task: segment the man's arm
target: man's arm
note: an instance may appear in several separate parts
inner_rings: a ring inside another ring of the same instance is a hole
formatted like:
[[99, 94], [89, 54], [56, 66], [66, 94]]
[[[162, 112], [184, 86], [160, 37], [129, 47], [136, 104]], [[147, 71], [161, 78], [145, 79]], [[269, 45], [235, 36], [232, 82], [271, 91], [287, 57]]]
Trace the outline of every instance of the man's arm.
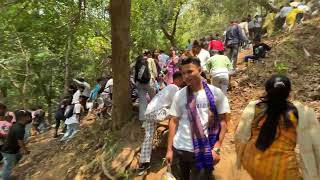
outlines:
[[179, 121], [177, 117], [172, 117], [169, 122], [169, 129], [168, 142], [166, 158], [167, 163], [170, 164], [172, 163], [173, 155], [173, 140], [177, 130], [178, 124], [179, 126]]
[[226, 114], [220, 114], [219, 117], [220, 117], [221, 131], [220, 129], [219, 139], [214, 146], [214, 147], [219, 148], [220, 148], [224, 139], [225, 135], [227, 131]]
[[173, 139], [176, 133], [178, 125], [179, 125], [179, 122], [177, 118], [175, 117], [174, 117], [170, 119], [169, 122], [169, 129], [168, 144], [167, 151], [171, 151], [173, 150], [172, 146], [173, 148]]
[[264, 43], [263, 44], [263, 45], [267, 51], [270, 51], [271, 49], [272, 48], [268, 45]]
[[84, 83], [76, 79], [73, 79], [74, 82], [79, 85], [84, 85]]

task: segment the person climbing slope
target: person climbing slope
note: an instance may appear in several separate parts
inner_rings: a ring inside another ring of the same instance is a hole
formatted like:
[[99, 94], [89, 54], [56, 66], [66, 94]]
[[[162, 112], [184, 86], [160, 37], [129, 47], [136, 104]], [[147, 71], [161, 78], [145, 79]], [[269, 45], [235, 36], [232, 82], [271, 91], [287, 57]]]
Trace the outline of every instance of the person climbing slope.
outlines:
[[25, 129], [26, 124], [28, 124], [32, 122], [32, 117], [30, 112], [23, 110], [19, 110], [15, 112], [16, 121], [17, 121], [11, 128], [7, 136], [4, 144], [1, 150], [1, 153], [3, 157], [4, 162], [2, 171], [1, 175], [3, 179], [4, 180], [9, 180], [10, 175], [13, 168], [19, 161], [22, 157], [22, 155], [26, 155], [30, 153], [24, 141]]
[[213, 56], [208, 60], [207, 64], [207, 68], [210, 72], [211, 76], [211, 84], [221, 89], [224, 94], [226, 94], [229, 86], [229, 74], [232, 70], [232, 65], [229, 58], [228, 57], [224, 55], [224, 51], [215, 51]]
[[141, 150], [140, 158], [139, 163], [140, 163], [139, 170], [139, 175], [141, 175], [150, 168], [150, 164], [152, 149], [152, 144], [154, 133], [156, 126], [157, 122], [162, 121], [167, 119], [169, 115], [169, 109], [171, 105], [173, 98], [174, 94], [180, 89], [178, 88], [184, 87], [184, 83], [181, 72], [176, 72], [173, 76], [173, 84], [168, 85], [155, 96], [148, 105], [145, 113], [146, 119], [145, 135]]
[[260, 58], [264, 58], [266, 57], [266, 53], [271, 50], [271, 47], [264, 43], [262, 43], [260, 38], [255, 38], [253, 44], [254, 42], [253, 51], [253, 55], [249, 55], [245, 56], [244, 61], [247, 65], [249, 60], [259, 60]]

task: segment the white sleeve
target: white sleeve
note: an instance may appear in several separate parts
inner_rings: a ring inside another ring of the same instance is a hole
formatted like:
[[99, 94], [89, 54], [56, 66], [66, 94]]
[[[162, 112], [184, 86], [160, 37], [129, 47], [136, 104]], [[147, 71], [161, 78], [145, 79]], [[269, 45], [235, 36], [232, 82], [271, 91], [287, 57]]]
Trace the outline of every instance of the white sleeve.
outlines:
[[80, 114], [81, 110], [81, 104], [75, 104], [74, 109], [74, 114]]
[[167, 98], [171, 101], [169, 102], [172, 102], [174, 97], [177, 91], [178, 93], [179, 89], [177, 86], [171, 86], [169, 90], [168, 95], [169, 97]]
[[90, 89], [91, 87], [89, 83], [85, 82], [83, 84], [86, 88]]
[[182, 111], [179, 106], [179, 99], [180, 99], [179, 97], [180, 93], [178, 92], [174, 95], [170, 110], [169, 114], [172, 116], [177, 117], [181, 117], [182, 113]]
[[216, 106], [218, 113], [219, 114], [230, 113], [230, 108], [229, 104], [228, 99], [224, 94], [219, 88], [215, 88], [214, 93], [215, 91], [216, 102]]

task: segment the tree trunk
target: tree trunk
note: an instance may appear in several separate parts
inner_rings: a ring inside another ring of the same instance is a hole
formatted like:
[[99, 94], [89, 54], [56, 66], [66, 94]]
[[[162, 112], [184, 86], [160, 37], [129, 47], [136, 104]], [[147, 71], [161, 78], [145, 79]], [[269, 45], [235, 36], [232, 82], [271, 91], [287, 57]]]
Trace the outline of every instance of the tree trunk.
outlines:
[[67, 40], [67, 42], [65, 54], [65, 74], [64, 81], [65, 79], [64, 86], [64, 95], [68, 95], [68, 91], [70, 83], [70, 60], [69, 60], [71, 45], [71, 34], [69, 34]]
[[178, 19], [180, 14], [183, 3], [181, 2], [179, 5], [178, 9], [175, 15], [173, 24], [172, 31], [170, 34], [167, 29], [162, 25], [161, 28], [165, 36], [170, 42], [171, 46], [176, 48], [177, 46], [175, 37], [176, 33]]
[[28, 54], [25, 49], [24, 49], [21, 41], [19, 36], [17, 36], [18, 45], [24, 58], [25, 62], [25, 75], [23, 83], [22, 88], [20, 91], [22, 99], [22, 105], [25, 110], [27, 107], [27, 99], [26, 95], [28, 86], [28, 80], [30, 72], [29, 62], [30, 58]]
[[129, 46], [130, 38], [130, 16], [131, 0], [111, 0], [111, 23], [112, 45], [112, 67], [114, 84], [113, 89], [114, 94], [113, 95], [112, 125], [113, 129], [119, 129], [122, 124], [130, 120], [132, 115], [132, 106], [130, 89], [129, 80], [130, 71], [129, 62], [129, 52], [130, 44]]
[[53, 120], [52, 122], [53, 113], [52, 113], [53, 111], [52, 107], [53, 91], [53, 71], [51, 68], [50, 73], [50, 86], [49, 86], [47, 95], [49, 95], [46, 98], [48, 106], [48, 120], [49, 124], [52, 124]]

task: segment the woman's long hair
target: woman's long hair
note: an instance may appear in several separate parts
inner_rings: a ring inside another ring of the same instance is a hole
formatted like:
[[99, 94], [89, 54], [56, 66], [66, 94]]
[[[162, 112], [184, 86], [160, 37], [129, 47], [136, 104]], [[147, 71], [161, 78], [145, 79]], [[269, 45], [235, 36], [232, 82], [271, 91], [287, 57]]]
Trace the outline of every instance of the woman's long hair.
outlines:
[[289, 118], [288, 113], [290, 110], [294, 110], [296, 116], [298, 119], [297, 111], [295, 107], [294, 107], [292, 103], [288, 102], [288, 98], [291, 90], [291, 83], [288, 77], [281, 75], [274, 75], [266, 82], [265, 87], [267, 94], [266, 96], [262, 98], [262, 103], [266, 104], [267, 108], [266, 113], [267, 118], [265, 122], [262, 126], [257, 140], [255, 145], [259, 150], [265, 151], [273, 143], [276, 138], [277, 129], [280, 121], [282, 115], [284, 118], [284, 123], [286, 128], [293, 126]]

